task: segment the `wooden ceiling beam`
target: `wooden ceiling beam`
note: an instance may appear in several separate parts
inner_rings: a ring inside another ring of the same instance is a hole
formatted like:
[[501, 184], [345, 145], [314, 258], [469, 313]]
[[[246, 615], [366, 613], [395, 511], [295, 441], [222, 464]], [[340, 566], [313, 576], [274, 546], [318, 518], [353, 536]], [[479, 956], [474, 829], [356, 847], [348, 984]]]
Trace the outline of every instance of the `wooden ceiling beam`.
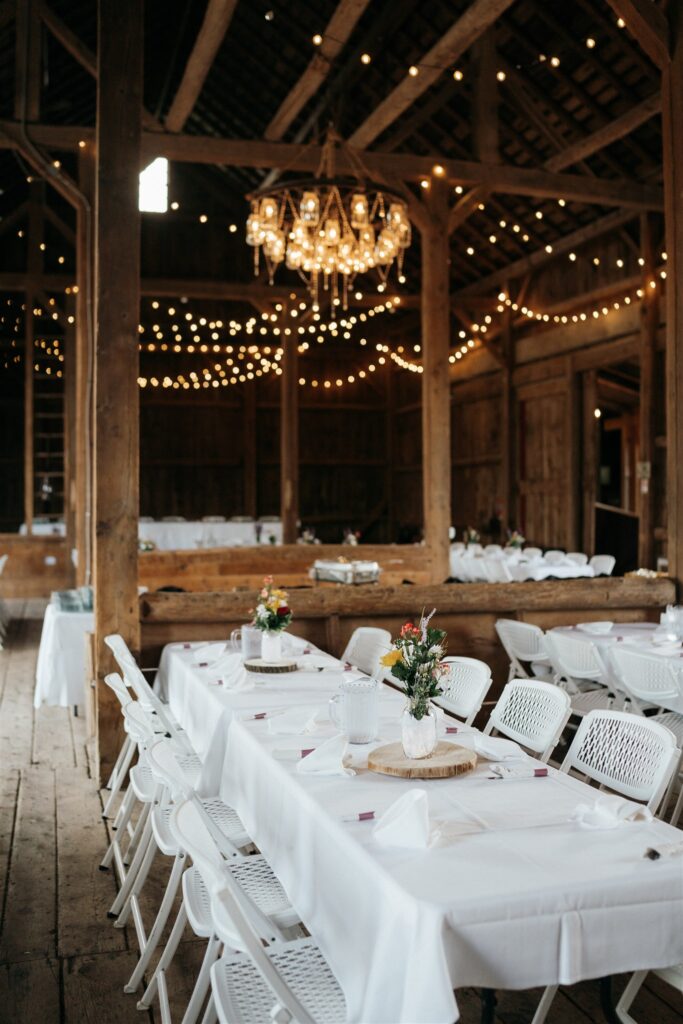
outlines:
[[47, 4], [41, 2], [37, 4], [39, 16], [48, 30], [72, 56], [93, 78], [97, 78], [97, 63], [96, 56]]
[[191, 52], [182, 78], [165, 119], [165, 127], [172, 132], [180, 132], [191, 114], [230, 24], [237, 4], [237, 0], [208, 0], [205, 16]]
[[610, 7], [625, 23], [627, 28], [647, 55], [660, 70], [666, 69], [670, 62], [669, 24], [666, 15], [650, 0], [607, 0]]
[[583, 160], [627, 135], [644, 123], [661, 112], [661, 95], [657, 92], [621, 116], [611, 121], [606, 125], [582, 139], [570, 145], [544, 163], [545, 168], [551, 171], [561, 171]]
[[401, 81], [355, 131], [349, 139], [350, 144], [358, 148], [366, 148], [380, 135], [432, 85], [449, 66], [459, 59], [462, 55], [503, 13], [514, 0], [474, 0], [462, 15], [441, 38], [417, 63], [420, 73], [416, 76], [406, 75]]
[[552, 250], [549, 254], [544, 247], [498, 270], [461, 290], [457, 295], [480, 294], [506, 281], [545, 264], [558, 256], [575, 249], [589, 241], [618, 228], [633, 219], [635, 213], [627, 211], [616, 211], [591, 223], [552, 243]]
[[321, 86], [331, 71], [334, 61], [343, 48], [360, 18], [371, 0], [340, 0], [338, 5], [330, 21], [322, 34], [322, 42], [305, 70], [280, 105], [277, 111], [265, 130], [264, 137], [269, 140], [278, 140], [282, 138], [289, 127], [312, 96]]

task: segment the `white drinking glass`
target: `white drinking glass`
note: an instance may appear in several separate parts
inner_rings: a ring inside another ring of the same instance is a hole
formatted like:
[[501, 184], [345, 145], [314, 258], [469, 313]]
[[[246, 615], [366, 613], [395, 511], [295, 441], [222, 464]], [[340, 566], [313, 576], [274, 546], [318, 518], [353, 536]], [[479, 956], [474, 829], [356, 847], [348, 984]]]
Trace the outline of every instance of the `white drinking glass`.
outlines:
[[365, 744], [377, 738], [379, 722], [379, 685], [377, 680], [363, 676], [343, 680], [340, 685], [340, 692], [332, 697], [329, 703], [330, 718], [339, 729], [347, 734], [350, 743]]

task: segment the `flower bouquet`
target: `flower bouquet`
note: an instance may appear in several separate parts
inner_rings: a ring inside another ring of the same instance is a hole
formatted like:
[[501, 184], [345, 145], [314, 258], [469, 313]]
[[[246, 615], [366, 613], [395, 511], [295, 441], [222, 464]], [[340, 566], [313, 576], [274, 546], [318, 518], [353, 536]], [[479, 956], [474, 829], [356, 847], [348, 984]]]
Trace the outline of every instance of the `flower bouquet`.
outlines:
[[480, 543], [480, 533], [475, 529], [469, 526], [463, 531], [463, 538], [466, 548], [469, 544]]
[[286, 591], [275, 587], [272, 576], [266, 576], [259, 597], [254, 613], [253, 625], [263, 632], [262, 645], [262, 657], [264, 661], [273, 662], [280, 661], [282, 654], [282, 647], [281, 636], [292, 620], [292, 612], [288, 604], [288, 595]]
[[526, 541], [526, 539], [518, 530], [508, 531], [507, 546], [511, 548], [521, 549]]
[[428, 616], [422, 615], [418, 626], [411, 622], [405, 623], [399, 635], [394, 641], [394, 648], [381, 658], [381, 662], [403, 686], [408, 702], [401, 719], [403, 748], [407, 758], [422, 758], [430, 756], [436, 745], [436, 716], [431, 704], [431, 699], [441, 694], [440, 679], [447, 670], [443, 662], [446, 632], [428, 625], [435, 611]]

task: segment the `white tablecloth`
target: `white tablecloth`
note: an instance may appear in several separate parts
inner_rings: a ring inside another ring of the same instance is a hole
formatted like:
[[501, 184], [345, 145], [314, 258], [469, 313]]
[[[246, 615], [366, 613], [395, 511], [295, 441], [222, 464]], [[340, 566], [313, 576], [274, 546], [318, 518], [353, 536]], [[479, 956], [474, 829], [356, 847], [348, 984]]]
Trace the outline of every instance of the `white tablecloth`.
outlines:
[[450, 576], [466, 582], [504, 582], [506, 578], [512, 581], [544, 580], [550, 577], [561, 579], [574, 578], [593, 578], [595, 574], [593, 568], [589, 565], [580, 566], [568, 559], [558, 564], [551, 565], [541, 557], [528, 560], [522, 552], [514, 551], [488, 555], [483, 553], [473, 554], [452, 548], [450, 554]]
[[[157, 521], [149, 523], [140, 522], [138, 534], [140, 540], [152, 541], [159, 550], [183, 550], [201, 547], [246, 546], [256, 544], [255, 523], [237, 523], [233, 522], [211, 523], [196, 521], [173, 523]], [[277, 545], [282, 543], [282, 522], [258, 524], [262, 526], [260, 544], [269, 544], [269, 536], [275, 536]]]
[[[615, 623], [608, 633], [595, 634], [582, 629], [577, 626], [563, 627], [556, 627], [552, 630], [570, 635], [575, 639], [592, 643], [599, 648], [608, 671], [612, 673], [613, 669], [609, 651], [617, 644], [635, 648], [647, 654], [671, 660], [678, 669], [683, 665], [683, 648], [679, 647], [670, 651], [664, 651], [660, 645], [653, 643], [653, 636], [660, 627], [652, 623]], [[679, 678], [680, 693], [679, 697], [664, 697], [657, 703], [668, 710], [683, 714], [683, 673]]]
[[[568, 820], [578, 804], [596, 796], [581, 783], [551, 769], [549, 778], [507, 782], [489, 780], [486, 761], [464, 778], [420, 783], [377, 775], [366, 770], [368, 747], [350, 747], [356, 776], [306, 776], [296, 772], [296, 763], [273, 756], [275, 750], [316, 746], [333, 733], [329, 722], [304, 738], [271, 735], [267, 719], [258, 721], [244, 716], [301, 701], [324, 707], [331, 688], [326, 675], [274, 677], [246, 692], [233, 695], [212, 683], [211, 670], [193, 667], [207, 652], [176, 645], [165, 651], [158, 682], [193, 741], [211, 754], [213, 777], [222, 755], [218, 792], [235, 807], [329, 961], [344, 990], [351, 1022], [450, 1024], [458, 1015], [453, 989], [463, 986], [522, 988], [575, 981], [639, 968], [672, 965], [683, 960], [683, 859], [643, 860], [646, 847], [680, 839], [680, 833], [661, 822], [629, 824], [613, 831], [589, 831]], [[378, 817], [401, 794], [420, 785], [428, 791], [431, 816], [442, 829], [442, 844], [426, 851], [380, 847], [372, 837], [373, 822], [344, 822], [343, 817], [372, 809]], [[382, 741], [397, 739], [401, 696], [386, 687], [382, 700]]]
[[46, 608], [37, 660], [34, 705], [37, 709], [43, 703], [56, 706], [84, 705], [86, 674], [86, 633], [94, 630], [94, 612], [69, 612], [61, 611], [58, 604], [53, 601]]
[[[32, 535], [37, 536], [53, 535], [60, 536], [65, 536], [66, 532], [65, 522], [33, 522], [32, 527]], [[19, 535], [28, 535], [27, 523], [21, 523], [19, 530]]]

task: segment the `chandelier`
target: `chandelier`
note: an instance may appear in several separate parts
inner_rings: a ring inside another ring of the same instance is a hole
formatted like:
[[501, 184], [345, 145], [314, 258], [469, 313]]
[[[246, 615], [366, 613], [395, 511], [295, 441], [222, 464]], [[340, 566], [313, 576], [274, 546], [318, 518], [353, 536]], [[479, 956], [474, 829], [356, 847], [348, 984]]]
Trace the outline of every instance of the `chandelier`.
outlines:
[[[403, 257], [411, 241], [411, 227], [406, 205], [400, 195], [361, 176], [340, 177], [333, 174], [335, 139], [330, 135], [324, 147], [322, 165], [327, 174], [291, 182], [249, 195], [251, 210], [246, 222], [246, 243], [254, 249], [254, 271], [259, 274], [261, 252], [264, 258], [269, 281], [273, 285], [275, 273], [282, 264], [299, 274], [306, 284], [316, 305], [319, 300], [320, 288], [331, 293], [333, 300], [347, 308], [349, 291], [356, 277], [372, 271], [379, 277], [378, 291], [384, 292], [392, 266], [396, 266], [399, 283], [403, 283]], [[358, 164], [358, 157], [348, 149], [350, 159]]]

